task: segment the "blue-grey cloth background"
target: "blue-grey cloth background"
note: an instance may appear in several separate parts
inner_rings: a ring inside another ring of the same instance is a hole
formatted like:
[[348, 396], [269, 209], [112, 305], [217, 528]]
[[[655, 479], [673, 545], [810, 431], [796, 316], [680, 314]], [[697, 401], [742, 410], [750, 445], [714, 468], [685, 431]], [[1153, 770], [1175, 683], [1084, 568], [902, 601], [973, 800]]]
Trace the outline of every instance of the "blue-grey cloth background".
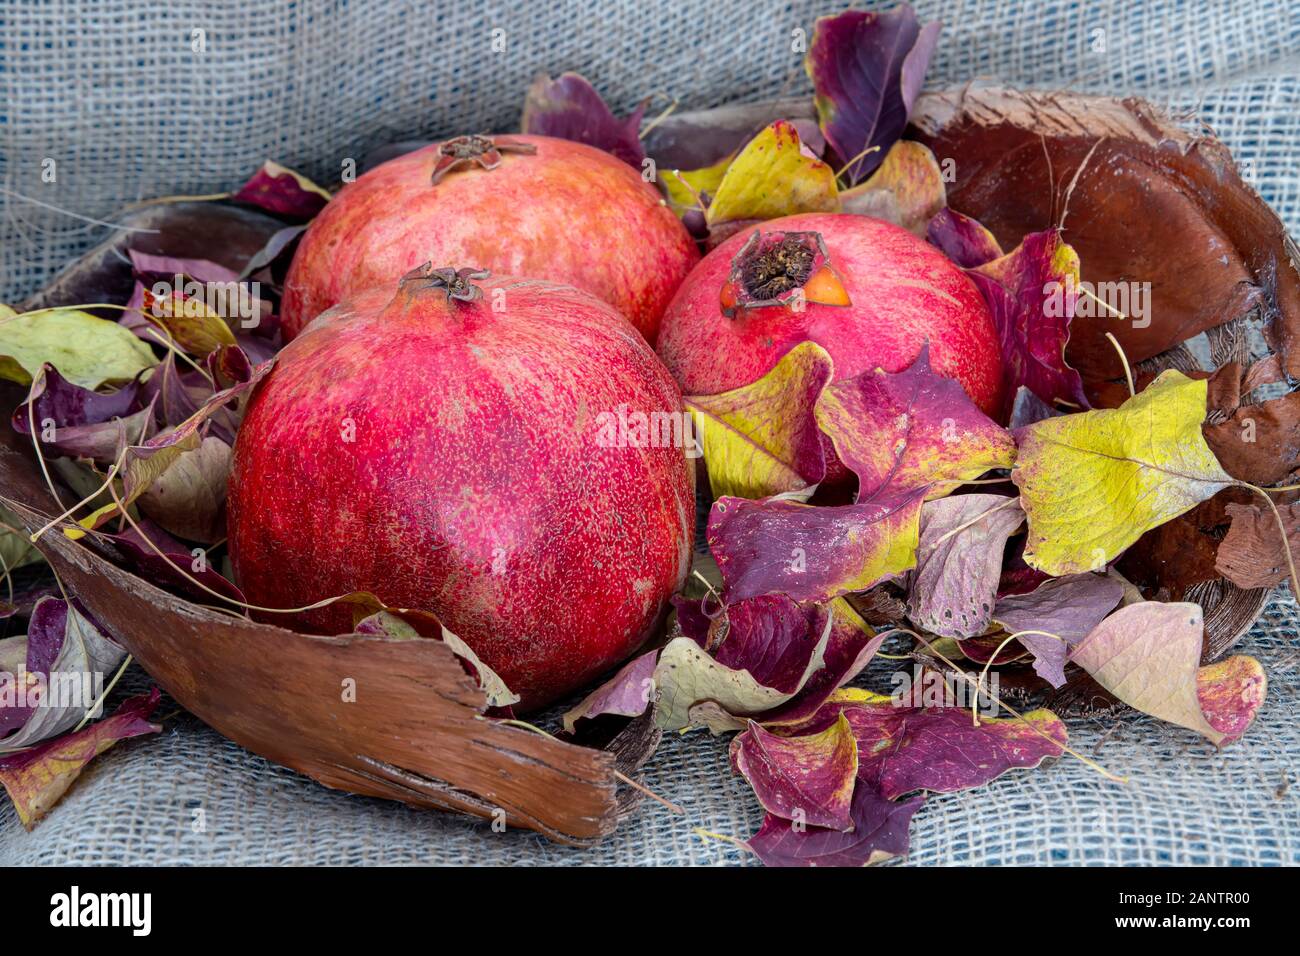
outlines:
[[[621, 0], [425, 3], [396, 0], [65, 0], [0, 2], [0, 302], [18, 302], [84, 249], [104, 238], [115, 209], [143, 198], [228, 191], [269, 157], [332, 183], [345, 162], [389, 141], [516, 127], [524, 90], [538, 72], [581, 71], [621, 110], [652, 94], [683, 109], [808, 92], [796, 34], [839, 5], [801, 0], [702, 0], [650, 3]], [[48, 818], [27, 834], [6, 802], [0, 810], [0, 863], [629, 863], [713, 864], [752, 861], [732, 845], [696, 836], [696, 827], [744, 838], [755, 830], [762, 815], [745, 783], [729, 772], [725, 742], [698, 734], [668, 739], [647, 769], [647, 783], [686, 809], [683, 817], [648, 802], [609, 839], [587, 852], [560, 848], [528, 833], [495, 834], [475, 822], [332, 792], [248, 753], [183, 714], [170, 720], [163, 736], [124, 743], [97, 760]], [[1300, 862], [1300, 810], [1293, 787], [1297, 751], [1297, 612], [1285, 595], [1274, 602], [1240, 649], [1263, 660], [1271, 681], [1266, 706], [1244, 741], [1220, 752], [1192, 734], [1145, 718], [1075, 721], [1071, 743], [1130, 782], [1114, 785], [1070, 757], [966, 794], [932, 797], [913, 820], [912, 863], [1268, 864]], [[1246, 175], [1295, 233], [1300, 213], [1300, 5], [1276, 0], [1153, 0], [1147, 3], [991, 0], [914, 4], [924, 17], [946, 22], [927, 85], [935, 88], [981, 77], [1010, 85], [1144, 96], [1190, 123], [1204, 123], [1231, 146]], [[52, 158], [56, 181], [41, 178]]]

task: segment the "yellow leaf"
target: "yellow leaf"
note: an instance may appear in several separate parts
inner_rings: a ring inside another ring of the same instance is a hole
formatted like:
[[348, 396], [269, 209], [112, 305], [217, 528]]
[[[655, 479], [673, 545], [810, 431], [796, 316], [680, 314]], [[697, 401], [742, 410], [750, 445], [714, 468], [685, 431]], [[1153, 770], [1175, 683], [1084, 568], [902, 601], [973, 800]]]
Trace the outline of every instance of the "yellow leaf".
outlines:
[[829, 165], [818, 159], [802, 146], [796, 128], [786, 120], [778, 120], [756, 135], [728, 167], [708, 210], [707, 221], [709, 225], [740, 220], [766, 220], [799, 213], [838, 211], [840, 207], [835, 176]]
[[219, 314], [209, 309], [202, 299], [196, 297], [156, 296], [146, 290], [145, 297], [145, 310], [152, 320], [162, 326], [182, 350], [197, 357], [204, 357], [219, 347], [237, 344], [234, 334], [226, 320]]
[[58, 309], [0, 316], [0, 377], [28, 386], [43, 363], [50, 363], [66, 380], [92, 390], [107, 382], [130, 381], [141, 371], [158, 364], [150, 347], [122, 325], [76, 309]]
[[813, 342], [803, 342], [786, 354], [771, 371], [754, 383], [718, 395], [685, 397], [684, 403], [692, 415], [703, 444], [703, 451], [714, 496], [756, 498], [803, 489], [822, 480], [825, 466], [820, 434], [812, 409], [832, 375], [831, 356]]
[[692, 210], [702, 209], [702, 201], [705, 194], [711, 199], [716, 194], [728, 168], [735, 157], [732, 152], [713, 165], [694, 170], [685, 171], [673, 169], [663, 174], [661, 179], [673, 210], [680, 216]]
[[863, 183], [839, 195], [843, 212], [867, 215], [893, 222], [919, 235], [924, 235], [929, 220], [946, 205], [946, 191], [939, 165], [930, 149], [921, 143], [903, 140], [894, 144], [876, 171]]
[[1201, 425], [1206, 413], [1207, 384], [1170, 369], [1117, 409], [1091, 411], [1052, 418], [1030, 425], [1021, 432], [1019, 454], [1012, 478], [1020, 491], [1029, 526], [1024, 558], [1033, 567], [1055, 576], [1102, 568], [1151, 529], [1177, 517], [1234, 482], [1218, 462], [1202, 436]]

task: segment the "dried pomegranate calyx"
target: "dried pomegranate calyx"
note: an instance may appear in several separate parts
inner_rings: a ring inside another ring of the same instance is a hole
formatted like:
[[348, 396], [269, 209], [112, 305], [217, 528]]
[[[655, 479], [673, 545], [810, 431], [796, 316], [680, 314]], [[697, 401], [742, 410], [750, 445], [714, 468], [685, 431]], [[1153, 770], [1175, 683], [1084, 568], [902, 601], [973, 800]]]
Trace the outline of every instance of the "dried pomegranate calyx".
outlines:
[[436, 185], [449, 173], [457, 169], [474, 164], [485, 170], [496, 169], [502, 162], [501, 152], [511, 152], [525, 154], [535, 154], [537, 150], [535, 145], [503, 137], [491, 137], [479, 134], [456, 137], [441, 144], [430, 183]]
[[399, 289], [410, 294], [433, 290], [443, 292], [449, 302], [453, 300], [471, 302], [483, 298], [483, 289], [473, 281], [489, 278], [490, 271], [475, 267], [468, 267], [457, 269], [453, 267], [432, 268], [431, 262], [427, 262], [403, 276], [399, 283]]
[[733, 259], [729, 275], [720, 293], [723, 313], [732, 317], [738, 310], [776, 306], [783, 306], [798, 310], [807, 302], [843, 306], [851, 304], [842, 282], [831, 266], [822, 235], [814, 231], [772, 232], [765, 235], [756, 229]]

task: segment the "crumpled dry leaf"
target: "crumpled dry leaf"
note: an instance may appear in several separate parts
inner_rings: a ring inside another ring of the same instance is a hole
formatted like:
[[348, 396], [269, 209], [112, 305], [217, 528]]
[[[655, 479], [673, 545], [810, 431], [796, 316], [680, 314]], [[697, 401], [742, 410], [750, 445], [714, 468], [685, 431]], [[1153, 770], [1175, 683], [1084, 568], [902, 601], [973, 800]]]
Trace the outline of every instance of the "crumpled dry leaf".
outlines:
[[756, 498], [803, 489], [821, 482], [826, 469], [821, 434], [812, 410], [834, 371], [830, 356], [817, 344], [805, 341], [787, 353], [772, 370], [754, 383], [714, 396], [686, 396], [683, 401], [694, 420], [700, 436], [712, 491], [717, 496]]
[[873, 172], [905, 130], [942, 25], [936, 20], [921, 26], [912, 8], [906, 2], [883, 12], [849, 11], [817, 19], [804, 66], [812, 81], [820, 125], [826, 139], [846, 165], [847, 180], [855, 184]]
[[234, 201], [259, 207], [277, 215], [301, 219], [310, 219], [320, 212], [330, 200], [330, 194], [304, 176], [268, 159], [251, 178], [230, 198]]
[[1238, 586], [1244, 588], [1273, 588], [1286, 580], [1289, 574], [1285, 549], [1289, 547], [1294, 560], [1300, 553], [1300, 503], [1277, 506], [1282, 519], [1281, 529], [1272, 512], [1259, 506], [1228, 503], [1225, 508], [1232, 521], [1227, 533], [1218, 547], [1215, 566], [1217, 571]]
[[141, 372], [158, 364], [152, 350], [119, 324], [74, 308], [0, 316], [0, 377], [27, 386], [45, 363], [54, 366], [65, 380], [93, 390], [106, 383], [129, 382]]
[[626, 120], [618, 120], [588, 80], [576, 73], [567, 71], [554, 80], [545, 75], [537, 76], [527, 93], [521, 123], [521, 132], [525, 134], [549, 136], [586, 144], [608, 152], [640, 170], [645, 154], [638, 134], [646, 103], [640, 104]]
[[746, 730], [732, 739], [730, 751], [733, 768], [749, 782], [763, 808], [770, 814], [806, 825], [841, 830], [852, 829], [851, 803], [858, 766], [857, 746], [848, 720], [841, 714], [838, 720], [816, 733], [790, 737], [777, 736], [751, 720]]
[[[39, 600], [33, 611], [26, 638], [8, 638], [16, 649], [21, 640], [27, 663], [24, 670], [36, 674], [36, 668], [44, 666], [40, 705], [24, 708], [15, 701], [22, 723], [0, 742], [0, 754], [18, 751], [63, 733], [77, 725], [91, 708], [97, 688], [93, 685], [98, 678], [106, 684], [126, 654], [125, 650], [106, 636], [72, 604], [57, 598], [47, 597]], [[28, 682], [28, 695], [32, 684], [24, 674], [21, 679]], [[12, 726], [15, 719], [9, 718], [4, 724]]]
[[1029, 528], [1024, 558], [1032, 566], [1055, 576], [1102, 568], [1149, 530], [1175, 517], [1234, 483], [1210, 451], [1200, 431], [1206, 405], [1206, 384], [1170, 369], [1118, 409], [1097, 410], [1039, 421], [1017, 432], [1020, 448], [1012, 479], [1020, 490]]
[[1107, 618], [1071, 651], [1070, 660], [1081, 667], [1108, 692], [1135, 709], [1200, 733], [1219, 747], [1242, 734], [1263, 700], [1263, 689], [1253, 676], [1246, 677], [1247, 694], [1238, 693], [1235, 701], [1223, 687], [1242, 686], [1241, 663], [1220, 662], [1206, 677], [1206, 689], [1219, 727], [1209, 721], [1201, 702], [1201, 677], [1199, 665], [1203, 638], [1203, 614], [1199, 605], [1188, 602], [1167, 603], [1148, 601], [1124, 606]]
[[145, 580], [158, 587], [185, 595], [201, 603], [212, 603], [212, 591], [240, 603], [247, 603], [243, 594], [235, 585], [211, 566], [203, 551], [181, 542], [146, 518], [135, 521], [135, 527], [128, 526], [118, 533], [99, 532], [98, 537], [111, 542], [126, 559], [127, 565]]
[[149, 437], [153, 419], [153, 407], [141, 407], [139, 384], [134, 381], [109, 394], [103, 394], [77, 385], [67, 380], [48, 364], [43, 364], [35, 373], [29, 392], [30, 399], [15, 410], [11, 419], [12, 428], [20, 434], [30, 436], [34, 422], [44, 452], [92, 460], [102, 464], [114, 460], [122, 445]]
[[1255, 658], [1245, 655], [1236, 655], [1219, 662], [1200, 667], [1197, 672], [1197, 697], [1206, 721], [1223, 735], [1220, 747], [1235, 742], [1242, 737], [1265, 700], [1267, 692], [1267, 678], [1263, 666]]
[[754, 137], [729, 165], [708, 208], [706, 219], [710, 227], [729, 222], [773, 219], [800, 213], [838, 211], [839, 201], [835, 176], [830, 167], [804, 146], [794, 125], [779, 119]]
[[162, 726], [148, 720], [160, 701], [160, 693], [156, 687], [147, 694], [128, 699], [109, 717], [89, 724], [77, 732], [46, 742], [32, 749], [0, 757], [0, 782], [8, 793], [24, 826], [30, 830], [38, 819], [44, 816], [64, 794], [91, 760], [121, 740], [161, 731]]
[[[773, 595], [727, 605], [725, 628], [674, 638], [662, 649], [653, 677], [659, 692], [658, 723], [664, 730], [680, 730], [697, 724], [690, 709], [703, 702], [713, 702], [731, 716], [758, 715], [792, 699], [823, 666], [835, 615], [818, 606], [802, 606], [787, 598]], [[713, 652], [706, 646], [720, 630], [723, 636]]]
[[916, 625], [934, 634], [961, 639], [980, 635], [990, 626], [1006, 542], [1021, 526], [1025, 518], [1016, 500], [1002, 495], [967, 494], [926, 502], [921, 511], [917, 566], [909, 575], [908, 616]]
[[920, 236], [925, 236], [931, 219], [945, 207], [946, 196], [942, 173], [933, 153], [923, 144], [902, 139], [891, 147], [880, 165], [870, 177], [856, 187], [840, 193], [841, 212], [870, 216], [892, 222]]
[[1011, 634], [1033, 630], [1055, 635], [1061, 640], [1037, 634], [1022, 633], [1016, 640], [1034, 654], [1034, 671], [1057, 688], [1066, 683], [1063, 671], [1070, 648], [1083, 640], [1124, 599], [1125, 587], [1118, 579], [1090, 573], [1083, 573], [1047, 580], [1028, 593], [1007, 595], [999, 598], [993, 612], [993, 620]]

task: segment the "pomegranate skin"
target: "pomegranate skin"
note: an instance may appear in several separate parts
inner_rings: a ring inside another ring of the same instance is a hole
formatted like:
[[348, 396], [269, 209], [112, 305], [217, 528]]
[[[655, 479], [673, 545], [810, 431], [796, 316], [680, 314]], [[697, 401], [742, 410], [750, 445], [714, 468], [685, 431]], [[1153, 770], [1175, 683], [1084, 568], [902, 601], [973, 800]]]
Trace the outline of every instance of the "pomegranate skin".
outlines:
[[901, 227], [865, 216], [845, 214], [803, 214], [769, 221], [756, 226], [762, 233], [812, 231], [821, 234], [831, 265], [852, 302], [846, 307], [807, 302], [802, 314], [782, 305], [738, 310], [732, 318], [723, 313], [719, 295], [729, 276], [733, 259], [755, 229], [745, 229], [708, 254], [685, 280], [665, 312], [656, 349], [685, 394], [714, 394], [751, 383], [769, 371], [792, 347], [808, 339], [819, 344], [832, 356], [836, 380], [878, 368], [895, 373], [911, 365], [928, 339], [933, 370], [958, 381], [977, 405], [991, 416], [1000, 411], [1002, 360], [994, 321], [974, 284], [941, 252]]
[[616, 307], [653, 344], [662, 312], [681, 281], [699, 259], [697, 246], [656, 189], [626, 163], [592, 146], [541, 136], [512, 136], [498, 138], [536, 146], [536, 154], [501, 152], [501, 165], [490, 171], [471, 164], [446, 172], [436, 185], [430, 184], [442, 144], [435, 144], [385, 162], [344, 187], [305, 231], [286, 278], [281, 319], [287, 341], [320, 313], [370, 285], [391, 285], [407, 272], [427, 261], [479, 267], [497, 274], [533, 277], [575, 286]]
[[[602, 411], [681, 412], [681, 398], [675, 384], [636, 330], [611, 307], [578, 290], [536, 280], [490, 278], [479, 301], [448, 300], [443, 290], [413, 287], [368, 290], [322, 317], [281, 352], [276, 366], [255, 392], [238, 434], [229, 489], [228, 534], [235, 577], [253, 605], [295, 608], [355, 590], [370, 590], [388, 605], [433, 611], [521, 696], [520, 709], [532, 709], [582, 685], [624, 659], [652, 633], [688, 570], [694, 522], [694, 468], [681, 447], [628, 447], [600, 439]], [[328, 634], [352, 631], [350, 610], [335, 604], [294, 617], [288, 626]], [[498, 289], [506, 295], [504, 311], [491, 310]]]

